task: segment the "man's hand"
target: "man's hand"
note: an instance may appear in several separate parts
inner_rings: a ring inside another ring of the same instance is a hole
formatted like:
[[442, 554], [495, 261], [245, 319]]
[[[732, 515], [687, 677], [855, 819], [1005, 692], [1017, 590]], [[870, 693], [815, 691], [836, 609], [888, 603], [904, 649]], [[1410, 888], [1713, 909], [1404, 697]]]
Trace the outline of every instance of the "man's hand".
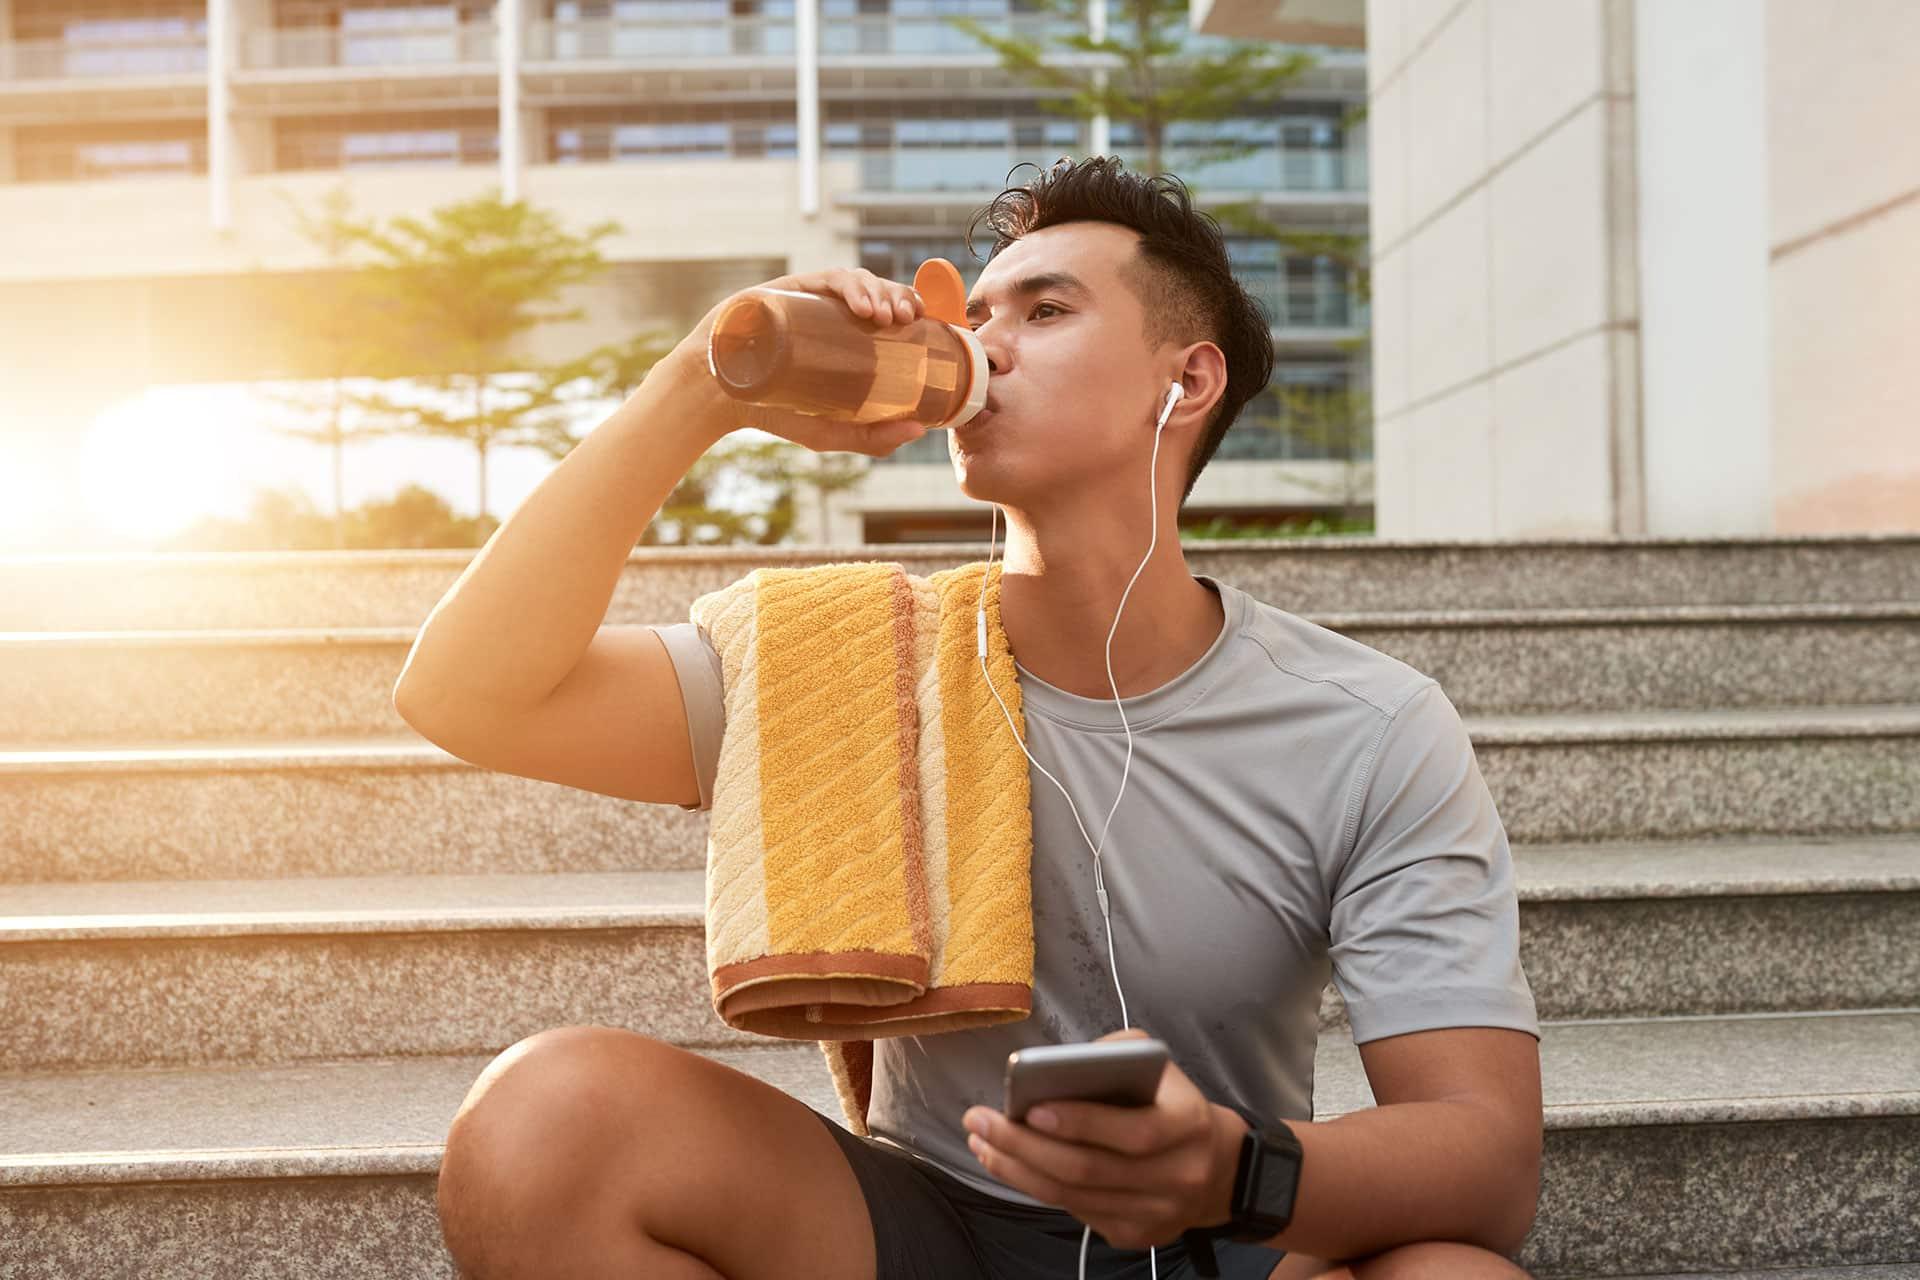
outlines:
[[[1051, 1101], [1034, 1107], [1023, 1125], [986, 1106], [969, 1109], [962, 1122], [985, 1122], [985, 1137], [969, 1136], [969, 1145], [988, 1172], [1006, 1184], [1041, 1201], [1065, 1209], [1113, 1247], [1138, 1249], [1174, 1244], [1184, 1230], [1226, 1222], [1244, 1120], [1230, 1109], [1210, 1103], [1176, 1064], [1167, 1063], [1151, 1106], [1127, 1107], [1084, 1101]], [[1143, 1029], [1132, 1028], [1101, 1036], [1100, 1040], [1149, 1037]], [[1044, 1124], [1045, 1112], [1057, 1117], [1050, 1131]]]
[[[855, 452], [882, 459], [926, 434], [930, 426], [910, 418], [888, 419], [867, 423], [841, 421], [764, 405], [748, 405], [726, 396], [712, 376], [708, 363], [708, 346], [715, 319], [747, 290], [741, 290], [720, 300], [663, 361], [675, 381], [695, 387], [706, 415], [726, 424], [714, 437], [721, 438], [737, 424], [761, 430], [818, 452]], [[839, 300], [858, 318], [876, 330], [909, 324], [925, 317], [924, 302], [913, 286], [885, 279], [866, 269], [833, 267], [822, 271], [784, 275], [752, 287], [812, 293]]]

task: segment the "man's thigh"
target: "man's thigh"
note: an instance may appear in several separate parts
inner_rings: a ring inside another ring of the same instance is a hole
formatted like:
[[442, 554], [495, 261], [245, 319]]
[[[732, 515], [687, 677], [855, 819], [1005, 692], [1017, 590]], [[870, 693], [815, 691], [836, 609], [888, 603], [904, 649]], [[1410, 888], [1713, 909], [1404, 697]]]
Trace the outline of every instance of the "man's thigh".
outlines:
[[730, 1280], [787, 1279], [798, 1274], [830, 1280], [876, 1280], [874, 1232], [860, 1184], [818, 1114], [788, 1094], [723, 1064], [634, 1032], [602, 1027], [562, 1027], [540, 1033], [504, 1052], [484, 1070], [451, 1126], [441, 1174], [442, 1225], [457, 1256], [464, 1247], [499, 1261], [498, 1273], [511, 1277], [558, 1251], [605, 1249], [610, 1258], [625, 1256], [637, 1235], [694, 1255]]

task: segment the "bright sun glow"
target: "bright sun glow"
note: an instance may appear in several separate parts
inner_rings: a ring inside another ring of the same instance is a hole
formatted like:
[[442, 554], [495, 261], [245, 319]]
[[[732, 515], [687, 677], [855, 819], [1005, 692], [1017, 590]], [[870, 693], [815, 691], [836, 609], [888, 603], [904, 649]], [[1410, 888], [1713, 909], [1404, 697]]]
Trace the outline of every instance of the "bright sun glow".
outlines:
[[[118, 401], [95, 415], [85, 429], [51, 442], [13, 438], [0, 426], [0, 554], [155, 547], [205, 518], [246, 520], [265, 491], [293, 492], [324, 519], [334, 510], [334, 450], [272, 430], [276, 426], [317, 426], [323, 418], [288, 407], [286, 398], [304, 391], [318, 398], [325, 387], [232, 383], [156, 386]], [[477, 499], [475, 450], [463, 440], [410, 438], [353, 440], [340, 451], [340, 501], [346, 509], [390, 499], [406, 485], [426, 487], [462, 515], [471, 515]], [[555, 467], [553, 456], [530, 446], [496, 445], [488, 454], [488, 509], [498, 518], [510, 513]], [[584, 435], [601, 417], [584, 416], [574, 429]], [[344, 424], [351, 430], [360, 423], [350, 410]]]
[[94, 420], [84, 449], [85, 504], [93, 521], [117, 534], [147, 538], [174, 533], [205, 514], [245, 509], [248, 488], [242, 467], [244, 450], [237, 450], [227, 397], [169, 395], [166, 389], [153, 389], [104, 409]]
[[47, 482], [45, 462], [25, 445], [13, 443], [0, 436], [0, 552], [10, 545], [26, 543], [52, 520], [57, 506], [57, 495]]

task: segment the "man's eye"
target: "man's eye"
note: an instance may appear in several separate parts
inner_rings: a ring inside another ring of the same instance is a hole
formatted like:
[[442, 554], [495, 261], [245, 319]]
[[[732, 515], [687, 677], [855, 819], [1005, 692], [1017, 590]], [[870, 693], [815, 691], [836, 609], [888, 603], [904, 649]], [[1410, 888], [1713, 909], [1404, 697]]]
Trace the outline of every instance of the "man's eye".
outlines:
[[[1030, 315], [1035, 315], [1043, 308], [1049, 308], [1064, 315], [1064, 308], [1049, 301], [1044, 301], [1034, 305]], [[970, 329], [977, 331], [981, 322], [976, 322], [969, 325]]]

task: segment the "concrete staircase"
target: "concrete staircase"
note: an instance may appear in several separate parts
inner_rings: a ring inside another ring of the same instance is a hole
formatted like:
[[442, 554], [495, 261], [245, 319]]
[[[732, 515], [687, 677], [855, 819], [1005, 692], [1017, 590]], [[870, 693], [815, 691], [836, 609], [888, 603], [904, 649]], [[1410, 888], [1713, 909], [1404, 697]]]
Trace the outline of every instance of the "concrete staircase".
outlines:
[[[469, 552], [0, 560], [0, 1188], [0, 1277], [449, 1276], [432, 1191], [447, 1121], [491, 1054], [538, 1029], [572, 1022], [626, 1026], [696, 1048], [840, 1117], [818, 1047], [743, 1036], [717, 1021], [706, 992], [703, 886], [707, 817], [476, 770], [417, 738], [391, 711], [389, 692], [416, 629], [470, 559]], [[1547, 1137], [1540, 1215], [1519, 1261], [1539, 1276], [1920, 1277], [1920, 538], [1851, 537], [1687, 542], [1199, 544], [1192, 567], [1403, 659], [1437, 678], [1463, 713], [1516, 852], [1525, 965], [1542, 1015]], [[887, 558], [922, 573], [985, 555], [984, 546], [636, 551], [608, 610], [609, 623], [681, 621], [692, 598], [762, 565]], [[1316, 1119], [1373, 1104], [1338, 998], [1328, 990], [1317, 1062]]]

